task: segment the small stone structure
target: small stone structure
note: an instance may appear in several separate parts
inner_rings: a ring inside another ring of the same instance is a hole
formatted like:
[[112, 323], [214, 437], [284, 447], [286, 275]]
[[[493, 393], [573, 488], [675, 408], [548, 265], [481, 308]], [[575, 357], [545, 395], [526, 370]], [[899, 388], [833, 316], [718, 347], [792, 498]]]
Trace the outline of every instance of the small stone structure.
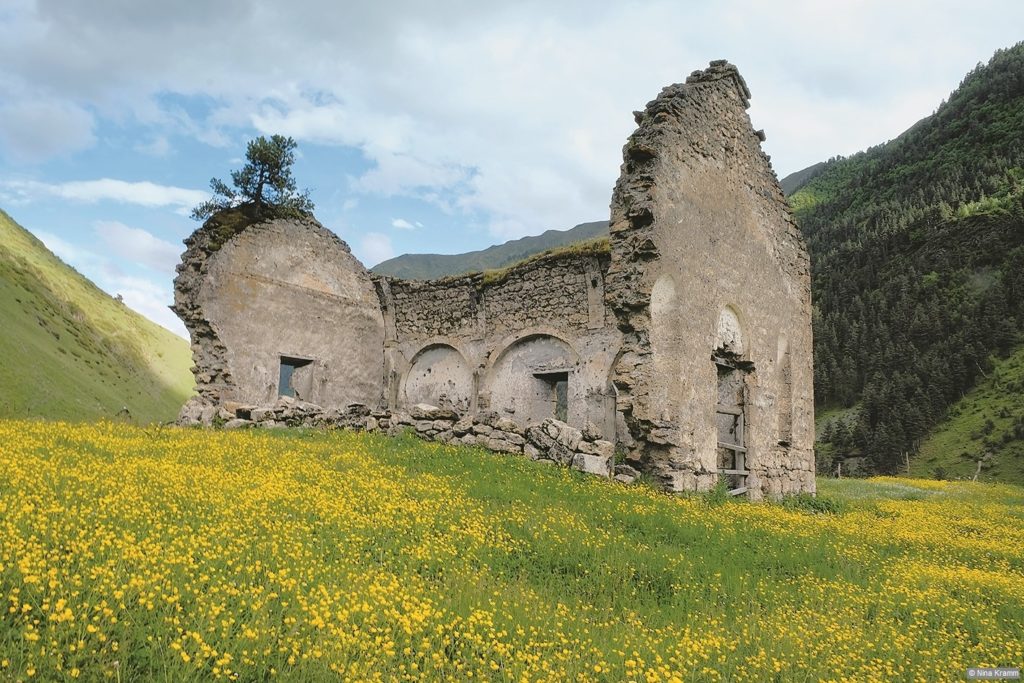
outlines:
[[334, 424], [369, 430], [411, 428], [423, 437], [451, 443], [470, 443], [628, 480], [645, 470], [673, 491], [702, 491], [724, 480], [731, 491], [757, 499], [814, 490], [810, 280], [808, 255], [747, 112], [749, 91], [733, 65], [715, 61], [680, 84], [667, 87], [635, 117], [639, 126], [624, 146], [622, 172], [611, 199], [610, 240], [533, 259], [503, 271], [413, 282], [370, 275], [342, 242], [313, 219], [234, 222], [215, 216], [189, 238], [175, 284], [175, 309], [192, 335], [198, 395], [181, 411], [183, 424], [226, 419], [229, 427], [256, 424]]

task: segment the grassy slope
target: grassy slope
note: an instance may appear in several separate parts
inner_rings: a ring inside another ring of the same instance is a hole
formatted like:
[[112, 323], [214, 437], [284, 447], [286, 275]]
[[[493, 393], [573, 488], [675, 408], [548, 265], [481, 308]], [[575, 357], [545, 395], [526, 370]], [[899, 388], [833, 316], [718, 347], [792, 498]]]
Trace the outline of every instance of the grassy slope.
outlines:
[[578, 225], [566, 231], [549, 230], [540, 235], [513, 240], [478, 251], [454, 255], [422, 254], [405, 254], [383, 262], [371, 268], [374, 273], [408, 279], [430, 279], [507, 267], [542, 252], [578, 242], [606, 237], [608, 233], [608, 221], [599, 221]]
[[0, 212], [0, 344], [0, 416], [77, 420], [112, 416], [126, 406], [134, 419], [146, 422], [172, 419], [192, 389], [190, 348], [185, 341], [114, 300], [52, 254], [40, 241], [14, 222], [6, 213]]
[[934, 476], [940, 467], [949, 478], [969, 478], [975, 476], [977, 459], [987, 452], [993, 454], [990, 463], [985, 463], [979, 475], [981, 481], [1001, 481], [1024, 485], [1024, 361], [1024, 347], [1020, 347], [1009, 358], [996, 361], [995, 366], [979, 384], [950, 410], [949, 418], [935, 429], [921, 447], [918, 457], [911, 461], [911, 476], [927, 477]]
[[[1024, 491], [1014, 486], [890, 479], [822, 481], [825, 497], [780, 506], [671, 496], [474, 449], [342, 432], [149, 430], [107, 424], [74, 426], [0, 422], [0, 541], [0, 591], [15, 607], [0, 623], [0, 649], [15, 680], [32, 667], [46, 681], [76, 667], [87, 681], [118, 673], [125, 680], [200, 681], [237, 672], [240, 680], [339, 680], [508, 680], [665, 681], [960, 680], [968, 665], [1020, 663], [1024, 649]], [[73, 616], [94, 613], [90, 628]], [[810, 514], [815, 505], [834, 514]]]

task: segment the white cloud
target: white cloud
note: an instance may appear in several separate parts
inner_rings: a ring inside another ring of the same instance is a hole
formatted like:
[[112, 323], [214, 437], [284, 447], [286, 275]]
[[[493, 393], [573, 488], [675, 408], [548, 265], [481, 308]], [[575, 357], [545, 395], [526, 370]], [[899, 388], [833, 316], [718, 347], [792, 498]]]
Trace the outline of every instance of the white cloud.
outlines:
[[138, 144], [134, 147], [139, 152], [156, 157], [165, 157], [173, 150], [167, 136], [159, 135], [147, 142]]
[[422, 228], [422, 225], [418, 223], [414, 224], [402, 218], [395, 218], [391, 220], [391, 225], [395, 228], [406, 230], [414, 230], [417, 226]]
[[131, 262], [143, 265], [166, 275], [172, 275], [184, 248], [158, 238], [143, 229], [133, 228], [116, 221], [100, 221], [95, 224], [95, 231], [109, 251]]
[[[224, 144], [252, 126], [261, 132], [282, 132], [304, 142], [357, 147], [370, 166], [353, 188], [366, 193], [420, 197], [445, 209], [470, 213], [497, 236], [509, 237], [605, 216], [624, 141], [633, 126], [630, 112], [711, 59], [726, 57], [739, 66], [753, 91], [753, 125], [768, 132], [766, 145], [780, 174], [893, 137], [934, 108], [976, 62], [1019, 40], [1024, 4], [1013, 0], [987, 3], [985, 12], [959, 0], [751, 3], [733, 0], [716, 3], [685, 3], [651, 0], [628, 4], [526, 0], [513, 4], [441, 0], [427, 4], [407, 0], [339, 5], [325, 0], [294, 0], [286, 5], [242, 0], [135, 3], [75, 3], [42, 0], [22, 7], [0, 31], [0, 93], [28, 94], [25, 101], [49, 102], [60, 93], [61, 143], [33, 129], [20, 154], [44, 154], [90, 143], [90, 117], [153, 124], [158, 135], [174, 130], [211, 144]], [[160, 99], [170, 92], [206, 102], [200, 114], [174, 110]], [[250, 37], [273, 34], [275, 50]], [[15, 122], [32, 118], [15, 112]]]
[[37, 163], [52, 157], [82, 150], [92, 146], [97, 141], [93, 132], [94, 121], [91, 113], [73, 103], [51, 99], [10, 103], [0, 106], [0, 149], [7, 158], [28, 163]]
[[329, 144], [357, 146], [366, 140], [353, 130], [353, 120], [345, 107], [337, 104], [330, 104], [321, 106], [305, 105], [299, 100], [300, 108], [291, 108], [286, 113], [275, 107], [267, 107], [252, 116], [252, 124], [258, 130], [267, 134], [277, 133], [309, 141]]
[[97, 180], [73, 181], [52, 184], [35, 181], [7, 181], [0, 183], [0, 198], [17, 203], [22, 203], [44, 198], [52, 198], [89, 203], [108, 201], [138, 205], [146, 207], [171, 207], [180, 213], [187, 212], [193, 207], [209, 198], [209, 192], [156, 184], [148, 181], [133, 182], [105, 178]]
[[371, 267], [395, 256], [394, 251], [390, 236], [381, 233], [369, 232], [362, 236], [355, 251], [356, 255], [365, 266]]
[[465, 168], [443, 162], [426, 161], [411, 155], [386, 152], [375, 157], [376, 167], [362, 175], [354, 184], [355, 190], [384, 196], [405, 195], [419, 196], [424, 188], [435, 188], [452, 189], [469, 179], [471, 173]]

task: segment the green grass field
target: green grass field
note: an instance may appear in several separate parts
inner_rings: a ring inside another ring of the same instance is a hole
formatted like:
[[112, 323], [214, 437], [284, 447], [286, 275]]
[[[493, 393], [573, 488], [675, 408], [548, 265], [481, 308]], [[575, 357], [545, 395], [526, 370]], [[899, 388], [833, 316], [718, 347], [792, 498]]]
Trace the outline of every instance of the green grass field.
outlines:
[[821, 496], [768, 505], [670, 496], [642, 486], [631, 487], [518, 458], [400, 438], [319, 431], [219, 432], [119, 425], [0, 421], [0, 680], [207, 680], [768, 681], [962, 681], [968, 667], [1024, 664], [1024, 490], [1013, 486], [899, 479], [820, 481]]
[[135, 420], [143, 422], [171, 420], [192, 391], [191, 352], [187, 342], [119, 303], [50, 253], [42, 243], [0, 211], [0, 315], [4, 328], [0, 336], [0, 417], [42, 417], [73, 420], [112, 417], [126, 406]]

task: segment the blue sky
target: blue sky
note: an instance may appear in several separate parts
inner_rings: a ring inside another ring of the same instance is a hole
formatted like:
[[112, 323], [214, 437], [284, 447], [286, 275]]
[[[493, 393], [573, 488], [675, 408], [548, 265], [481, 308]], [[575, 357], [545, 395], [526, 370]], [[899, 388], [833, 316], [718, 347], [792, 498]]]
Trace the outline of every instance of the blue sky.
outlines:
[[606, 216], [625, 138], [633, 130], [632, 111], [643, 107], [661, 88], [722, 57], [738, 65], [752, 91], [752, 123], [767, 132], [766, 148], [780, 177], [837, 154], [849, 154], [892, 138], [935, 109], [971, 67], [1020, 39], [1024, 2], [661, 2], [597, 3], [590, 1], [493, 3], [444, 0], [379, 2], [204, 0], [0, 0], [0, 206], [73, 266], [137, 310], [182, 335], [185, 330], [167, 309], [182, 240], [196, 227], [187, 211], [206, 196], [210, 176], [225, 178], [241, 164], [246, 141], [259, 134], [291, 134], [300, 144], [294, 171], [300, 187], [309, 187], [320, 221], [343, 237], [367, 266], [405, 252], [457, 253]]

